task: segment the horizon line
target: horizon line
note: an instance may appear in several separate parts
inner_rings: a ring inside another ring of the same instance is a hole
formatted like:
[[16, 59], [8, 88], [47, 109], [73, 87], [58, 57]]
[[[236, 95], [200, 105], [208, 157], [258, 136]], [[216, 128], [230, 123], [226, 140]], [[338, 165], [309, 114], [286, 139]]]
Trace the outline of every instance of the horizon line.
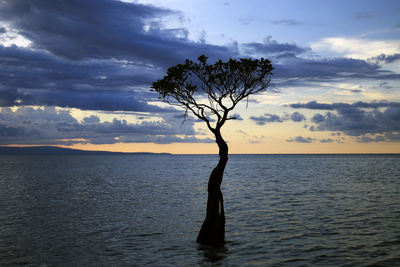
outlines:
[[[47, 148], [49, 147], [86, 152], [110, 153], [127, 154], [157, 154], [184, 155], [218, 155], [218, 153], [181, 153], [161, 152], [139, 151], [134, 151], [130, 152], [122, 151], [97, 150], [90, 150], [71, 148], [62, 146], [50, 145], [0, 145], [0, 148], [31, 148], [35, 147], [40, 148]], [[318, 152], [320, 153], [310, 152], [294, 152], [286, 153], [288, 152], [280, 153], [271, 153], [265, 152], [267, 153], [229, 153], [229, 155], [400, 155], [400, 152], [391, 153], [375, 152], [356, 152], [334, 153], [328, 152], [324, 153]]]

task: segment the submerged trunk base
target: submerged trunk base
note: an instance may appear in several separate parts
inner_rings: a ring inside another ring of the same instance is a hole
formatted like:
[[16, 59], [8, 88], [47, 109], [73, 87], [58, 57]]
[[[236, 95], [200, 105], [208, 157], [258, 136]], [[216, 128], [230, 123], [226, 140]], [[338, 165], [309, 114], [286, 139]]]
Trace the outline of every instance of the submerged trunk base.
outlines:
[[212, 205], [213, 214], [206, 214], [208, 215], [204, 221], [202, 225], [201, 229], [198, 235], [196, 242], [207, 245], [214, 245], [212, 246], [224, 244], [225, 240], [225, 216], [224, 212], [222, 194], [220, 190], [216, 196], [210, 196], [210, 192], [207, 205], [209, 209]]

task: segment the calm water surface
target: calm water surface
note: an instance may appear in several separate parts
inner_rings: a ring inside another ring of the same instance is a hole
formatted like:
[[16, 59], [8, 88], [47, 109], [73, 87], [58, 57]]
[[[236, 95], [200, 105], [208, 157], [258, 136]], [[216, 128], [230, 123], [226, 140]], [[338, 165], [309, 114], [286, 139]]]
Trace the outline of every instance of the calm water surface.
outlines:
[[250, 266], [400, 266], [400, 156], [350, 155], [346, 156], [290, 155], [231, 155], [223, 182], [227, 220], [226, 230], [227, 242], [224, 247], [216, 249], [199, 246], [195, 240], [205, 214], [207, 179], [217, 160], [217, 156], [115, 155], [111, 156], [0, 156], [0, 266]]

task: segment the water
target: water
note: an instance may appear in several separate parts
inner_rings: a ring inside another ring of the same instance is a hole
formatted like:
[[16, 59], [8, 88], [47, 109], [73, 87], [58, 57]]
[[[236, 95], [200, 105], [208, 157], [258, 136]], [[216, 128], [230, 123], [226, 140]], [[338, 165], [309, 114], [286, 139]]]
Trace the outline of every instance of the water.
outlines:
[[400, 156], [350, 155], [346, 156], [290, 155], [230, 155], [223, 183], [227, 221], [225, 246], [217, 249], [200, 246], [194, 242], [205, 214], [207, 179], [218, 158], [213, 155], [181, 156], [153, 155], [106, 156], [0, 156], [0, 266], [252, 266], [400, 266]]

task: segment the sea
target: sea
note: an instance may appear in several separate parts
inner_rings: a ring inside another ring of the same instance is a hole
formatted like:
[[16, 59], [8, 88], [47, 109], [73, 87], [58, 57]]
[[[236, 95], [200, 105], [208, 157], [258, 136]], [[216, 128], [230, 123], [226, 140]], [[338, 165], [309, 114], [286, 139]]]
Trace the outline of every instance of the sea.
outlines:
[[253, 266], [400, 266], [400, 155], [230, 155], [222, 186], [225, 201], [226, 223], [226, 243], [218, 248], [199, 245], [195, 241], [205, 215], [208, 177], [218, 160], [218, 155], [40, 155], [11, 156], [2, 155], [0, 159], [0, 266]]

